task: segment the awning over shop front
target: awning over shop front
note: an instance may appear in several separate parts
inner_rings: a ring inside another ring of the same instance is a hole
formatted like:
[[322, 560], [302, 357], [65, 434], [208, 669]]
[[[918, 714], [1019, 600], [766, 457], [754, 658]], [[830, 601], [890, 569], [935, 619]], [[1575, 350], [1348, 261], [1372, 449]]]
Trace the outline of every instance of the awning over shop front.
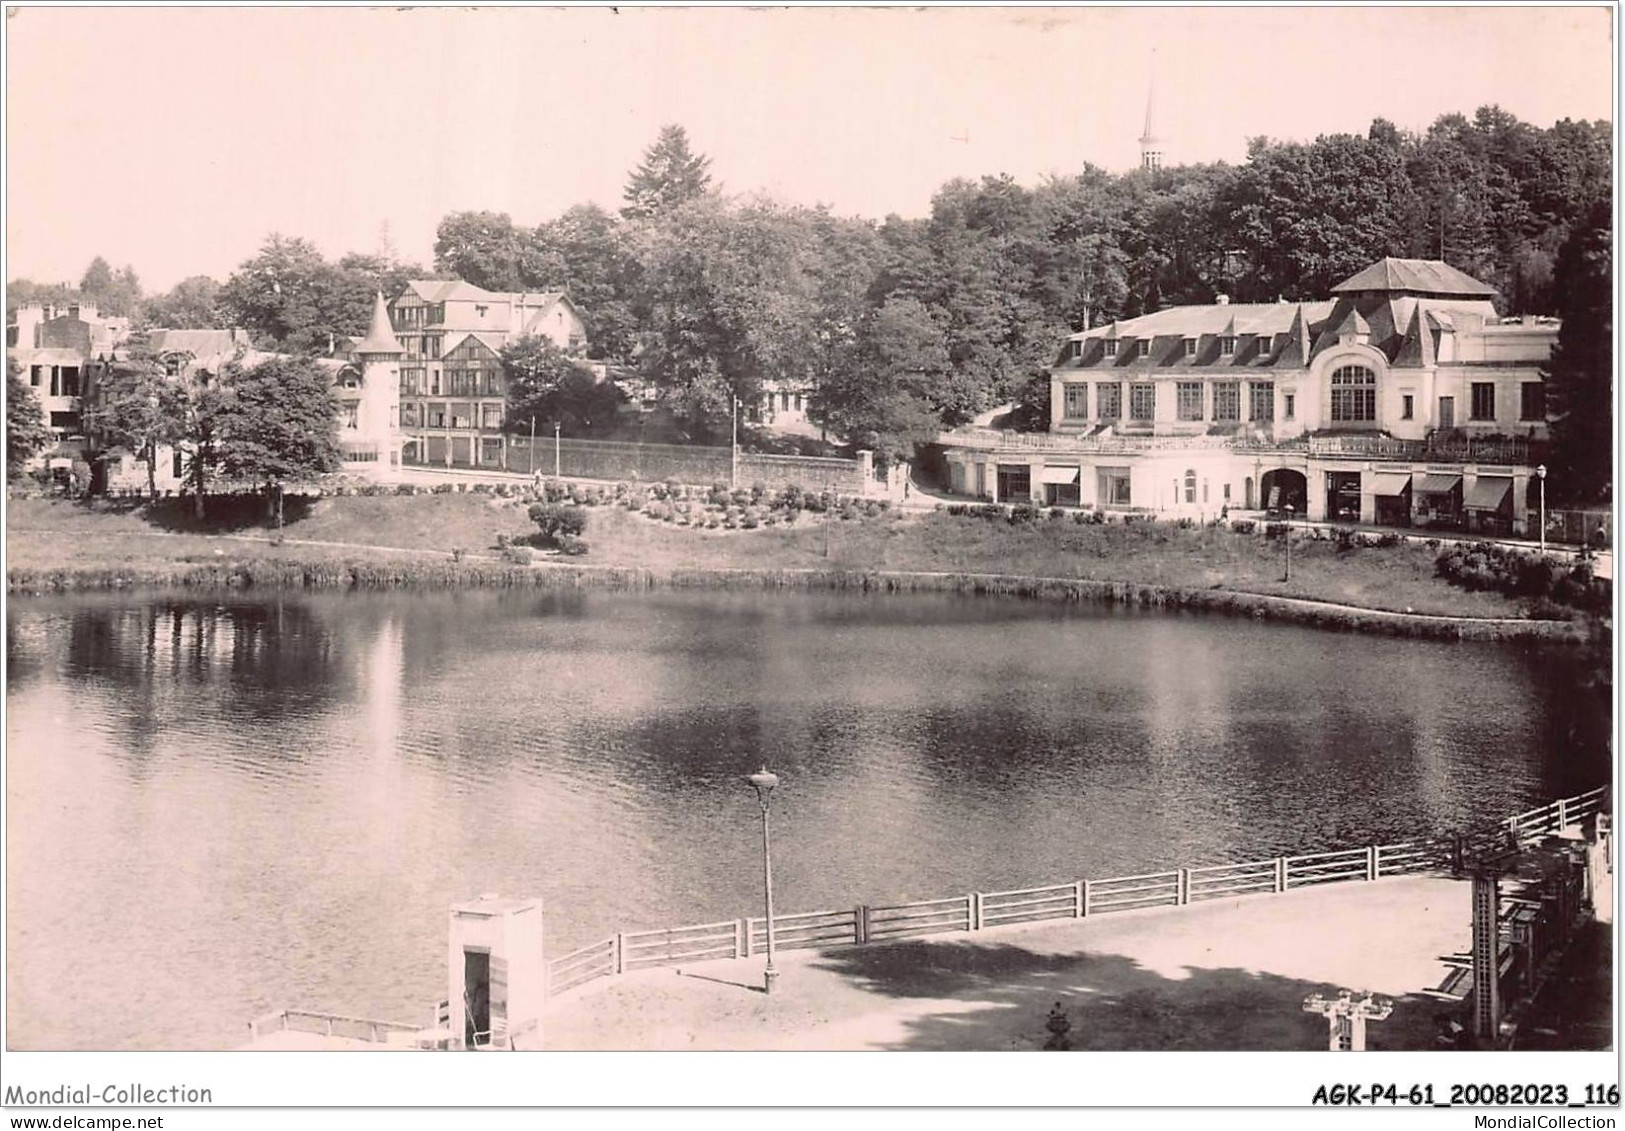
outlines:
[[1410, 488], [1411, 476], [1407, 473], [1377, 473], [1372, 476], [1372, 489], [1374, 494], [1384, 496], [1397, 496], [1401, 495]]
[[1512, 489], [1512, 482], [1511, 478], [1495, 477], [1479, 477], [1468, 490], [1464, 498], [1464, 508], [1469, 509], [1498, 511], [1502, 509]]
[[1080, 474], [1080, 468], [1076, 467], [1066, 468], [1067, 467], [1055, 468], [1046, 467], [1040, 471], [1039, 481], [1044, 484], [1070, 484], [1078, 481]]
[[1422, 494], [1447, 494], [1457, 489], [1462, 481], [1462, 477], [1458, 475], [1426, 474], [1415, 485], [1415, 490]]

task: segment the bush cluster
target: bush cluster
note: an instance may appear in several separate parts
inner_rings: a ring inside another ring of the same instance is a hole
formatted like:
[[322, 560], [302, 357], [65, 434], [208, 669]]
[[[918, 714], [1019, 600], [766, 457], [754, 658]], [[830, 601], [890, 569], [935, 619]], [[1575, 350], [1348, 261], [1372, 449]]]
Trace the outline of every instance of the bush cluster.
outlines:
[[573, 555], [587, 553], [586, 544], [580, 537], [587, 527], [587, 513], [581, 505], [558, 502], [536, 502], [528, 508], [528, 515], [538, 528], [537, 538], [542, 545], [550, 545], [567, 554]]
[[1590, 562], [1582, 561], [1573, 564], [1489, 543], [1476, 543], [1446, 548], [1437, 558], [1435, 565], [1437, 575], [1469, 591], [1491, 591], [1531, 600], [1532, 610], [1560, 606], [1597, 613], [1605, 612], [1611, 605], [1611, 582], [1595, 577]]

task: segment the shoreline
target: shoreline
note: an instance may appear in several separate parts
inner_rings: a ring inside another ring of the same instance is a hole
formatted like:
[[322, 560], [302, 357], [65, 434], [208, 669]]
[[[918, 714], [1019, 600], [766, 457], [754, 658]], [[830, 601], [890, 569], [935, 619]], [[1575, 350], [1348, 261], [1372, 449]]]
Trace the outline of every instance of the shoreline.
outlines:
[[310, 562], [286, 558], [147, 566], [28, 568], [8, 570], [7, 589], [10, 596], [40, 596], [81, 592], [183, 589], [203, 592], [227, 590], [381, 590], [411, 588], [793, 589], [874, 592], [939, 592], [1175, 610], [1191, 609], [1333, 630], [1419, 638], [1471, 641], [1536, 640], [1575, 644], [1606, 640], [1611, 633], [1604, 622], [1487, 618], [1407, 612], [1234, 589], [1162, 585], [1129, 581], [1050, 577], [1004, 573], [744, 567], [646, 567], [544, 562], [534, 565], [505, 564], [492, 559], [425, 563], [376, 561]]

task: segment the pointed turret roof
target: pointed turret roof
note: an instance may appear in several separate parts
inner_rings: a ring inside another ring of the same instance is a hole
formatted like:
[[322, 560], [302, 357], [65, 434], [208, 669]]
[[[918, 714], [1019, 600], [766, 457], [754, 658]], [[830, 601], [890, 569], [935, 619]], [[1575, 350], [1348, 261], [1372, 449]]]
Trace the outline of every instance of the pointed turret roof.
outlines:
[[1423, 322], [1423, 309], [1418, 304], [1392, 362], [1396, 366], [1419, 366], [1430, 369], [1436, 362], [1432, 330]]
[[1154, 109], [1156, 66], [1156, 57], [1154, 49], [1152, 54], [1143, 133], [1139, 140], [1142, 145], [1162, 141], [1156, 134], [1154, 123]]
[[1289, 331], [1289, 336], [1282, 352], [1283, 359], [1290, 356], [1295, 364], [1305, 367], [1308, 363], [1312, 344], [1310, 337], [1310, 327], [1304, 304], [1300, 302], [1297, 306]]
[[1335, 329], [1331, 333], [1333, 337], [1354, 336], [1370, 336], [1370, 326], [1367, 320], [1351, 305], [1345, 316]]
[[396, 338], [391, 327], [385, 299], [381, 292], [377, 292], [370, 325], [366, 337], [351, 348], [356, 355], [397, 355], [405, 352]]

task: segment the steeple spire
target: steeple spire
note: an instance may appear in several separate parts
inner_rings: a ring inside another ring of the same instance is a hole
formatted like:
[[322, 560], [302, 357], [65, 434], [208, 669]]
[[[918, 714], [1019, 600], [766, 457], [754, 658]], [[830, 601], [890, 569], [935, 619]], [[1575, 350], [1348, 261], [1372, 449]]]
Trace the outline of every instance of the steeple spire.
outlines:
[[376, 292], [375, 302], [370, 325], [366, 337], [352, 348], [356, 355], [395, 355], [404, 353], [392, 330], [384, 297], [381, 292]]
[[1141, 151], [1141, 164], [1143, 169], [1155, 171], [1162, 167], [1163, 155], [1163, 139], [1157, 136], [1154, 121], [1156, 66], [1156, 53], [1154, 48], [1152, 52], [1143, 134], [1139, 139]]

